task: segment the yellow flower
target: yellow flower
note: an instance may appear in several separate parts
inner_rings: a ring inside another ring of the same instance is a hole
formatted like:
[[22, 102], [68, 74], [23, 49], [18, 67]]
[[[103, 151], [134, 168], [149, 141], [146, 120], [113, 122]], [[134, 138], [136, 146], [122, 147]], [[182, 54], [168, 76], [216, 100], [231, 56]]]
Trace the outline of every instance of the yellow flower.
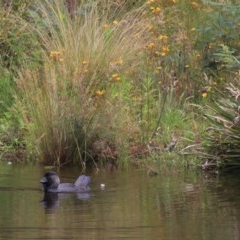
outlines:
[[155, 71], [157, 73], [159, 73], [161, 71], [162, 67], [160, 66], [158, 66]]
[[164, 35], [159, 35], [158, 38], [159, 40], [166, 41], [168, 38], [168, 36]]
[[115, 65], [119, 65], [118, 66], [123, 64], [123, 60], [120, 58], [114, 62]]
[[119, 76], [117, 75], [119, 74], [115, 73], [113, 75], [112, 73], [112, 78], [115, 78]]
[[156, 7], [152, 12], [155, 14], [159, 14], [161, 12], [161, 8], [160, 7]]
[[109, 28], [109, 25], [108, 24], [104, 24], [103, 27], [105, 29]]
[[166, 56], [169, 52], [170, 51], [168, 46], [163, 46], [161, 49], [161, 54], [162, 56]]
[[113, 22], [114, 25], [117, 25], [118, 23], [117, 19], [116, 21], [115, 19]]
[[97, 90], [96, 92], [96, 96], [100, 97], [104, 95], [105, 94], [105, 90]]
[[89, 62], [85, 60], [83, 62], [82, 60], [82, 65], [87, 65]]
[[148, 49], [152, 49], [156, 47], [156, 44], [154, 42], [150, 42], [152, 43], [149, 43], [147, 47]]
[[150, 4], [155, 3], [155, 0], [151, 0], [147, 1], [147, 4]]
[[197, 9], [201, 6], [196, 2], [191, 2], [191, 6], [193, 9]]
[[118, 81], [122, 80], [121, 79], [119, 75], [117, 74], [119, 73], [113, 73], [112, 75], [112, 79], [117, 82]]
[[50, 51], [50, 59], [51, 59], [55, 61], [63, 61], [63, 59], [62, 54], [63, 56], [62, 51]]
[[201, 91], [201, 95], [204, 99], [205, 98], [207, 97], [209, 92], [211, 91], [211, 87], [209, 86], [202, 88]]

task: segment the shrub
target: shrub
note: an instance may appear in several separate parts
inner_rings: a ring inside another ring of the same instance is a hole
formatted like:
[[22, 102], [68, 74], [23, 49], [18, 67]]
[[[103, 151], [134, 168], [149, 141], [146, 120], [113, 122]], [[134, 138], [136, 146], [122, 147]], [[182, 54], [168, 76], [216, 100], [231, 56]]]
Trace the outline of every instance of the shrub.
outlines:
[[36, 36], [32, 30], [29, 23], [27, 18], [23, 17], [23, 12], [27, 12], [27, 7], [23, 2], [22, 4], [18, 3], [18, 4], [14, 2], [10, 2], [8, 7], [1, 7], [0, 10], [0, 65], [16, 74], [19, 67], [24, 65], [28, 66], [30, 61], [33, 66], [33, 62], [39, 63], [40, 60], [38, 43]]
[[[205, 157], [206, 161], [202, 166], [203, 168], [216, 167], [216, 166], [223, 167], [239, 167], [240, 165], [239, 161], [240, 151], [240, 126], [239, 103], [240, 89], [239, 84], [240, 76], [238, 72], [235, 79], [232, 80], [232, 83], [229, 83], [227, 88], [226, 88], [228, 92], [221, 92], [221, 97], [216, 103], [212, 103], [209, 107], [209, 113], [205, 115], [210, 120], [211, 126], [207, 130], [206, 139], [203, 144], [205, 152]], [[231, 57], [231, 55], [221, 55], [221, 57], [226, 63], [228, 62], [229, 64], [234, 62], [239, 66], [239, 61], [235, 58]]]
[[[238, 100], [232, 98], [231, 100], [229, 97], [226, 99], [221, 99], [215, 104], [211, 107], [213, 114], [206, 116], [211, 120], [212, 126], [208, 128], [208, 133], [205, 141], [204, 142], [204, 147], [207, 154], [205, 156], [206, 160], [202, 166], [205, 169], [211, 168], [215, 166], [222, 167], [236, 166], [240, 166], [239, 160], [240, 152], [240, 132], [239, 117]], [[238, 91], [240, 94], [239, 89], [229, 88], [230, 91]]]

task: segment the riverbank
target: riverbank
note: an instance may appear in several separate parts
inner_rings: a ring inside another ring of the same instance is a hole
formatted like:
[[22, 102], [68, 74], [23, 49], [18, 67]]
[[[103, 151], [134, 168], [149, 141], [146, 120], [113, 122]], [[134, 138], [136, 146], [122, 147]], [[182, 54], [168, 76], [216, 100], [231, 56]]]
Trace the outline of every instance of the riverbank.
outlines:
[[142, 159], [146, 159], [145, 167], [151, 169], [160, 158], [163, 163], [174, 163], [179, 158], [183, 166], [188, 165], [182, 155], [190, 155], [189, 164], [208, 168], [229, 165], [238, 166], [238, 155], [240, 127], [238, 123], [239, 69], [239, 25], [240, 7], [238, 3], [231, 2], [218, 4], [195, 1], [141, 1], [137, 4], [131, 4], [121, 0], [117, 6], [114, 1], [83, 1], [79, 3], [73, 1], [33, 1], [29, 3], [22, 1], [16, 1], [9, 5], [1, 2], [1, 53], [0, 70], [1, 74], [0, 129], [0, 160], [11, 157], [19, 162], [25, 161], [38, 162], [45, 165], [64, 166], [70, 164], [77, 164], [85, 167], [88, 160], [97, 166], [108, 162], [124, 166], [133, 162], [142, 164]]

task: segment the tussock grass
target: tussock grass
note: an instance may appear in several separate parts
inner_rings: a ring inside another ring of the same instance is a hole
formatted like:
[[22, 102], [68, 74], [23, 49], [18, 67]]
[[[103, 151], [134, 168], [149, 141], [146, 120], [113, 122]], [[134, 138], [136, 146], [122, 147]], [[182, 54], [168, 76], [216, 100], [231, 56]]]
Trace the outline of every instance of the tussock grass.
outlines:
[[[141, 21], [142, 9], [133, 10], [121, 16], [113, 22], [111, 14], [108, 10], [107, 2], [97, 2], [90, 5], [83, 1], [78, 9], [78, 13], [72, 19], [63, 1], [41, 1], [38, 6], [39, 19], [35, 16], [36, 22], [34, 26], [43, 48], [44, 66], [38, 70], [22, 69], [20, 77], [16, 82], [22, 93], [23, 101], [18, 101], [18, 106], [21, 110], [28, 132], [28, 138], [29, 148], [45, 163], [60, 165], [78, 160], [84, 165], [88, 154], [87, 149], [93, 138], [100, 138], [111, 139], [115, 143], [120, 144], [129, 132], [131, 119], [127, 113], [129, 109], [126, 103], [118, 99], [117, 95], [121, 72], [128, 72], [139, 64], [137, 56], [143, 44], [144, 29]], [[125, 131], [126, 135], [117, 133], [121, 130]], [[108, 129], [112, 130], [110, 136]], [[102, 14], [99, 15], [99, 8]]]

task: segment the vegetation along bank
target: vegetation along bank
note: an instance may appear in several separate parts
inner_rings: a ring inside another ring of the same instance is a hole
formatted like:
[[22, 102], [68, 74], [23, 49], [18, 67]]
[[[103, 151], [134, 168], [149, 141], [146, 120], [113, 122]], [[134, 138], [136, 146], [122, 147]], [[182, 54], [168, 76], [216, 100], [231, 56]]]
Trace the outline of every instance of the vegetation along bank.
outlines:
[[227, 168], [237, 168], [240, 163], [240, 117], [239, 113], [240, 79], [240, 5], [239, 1], [201, 0], [153, 0], [145, 1], [123, 0], [117, 1], [101, 0], [97, 1], [83, 0], [1, 1], [0, 13], [0, 159], [21, 162], [37, 162], [47, 165], [62, 166], [68, 164], [78, 164], [85, 167], [89, 162], [97, 167], [105, 163], [124, 166], [134, 164], [146, 168], [149, 173], [157, 173], [165, 166], [199, 166], [204, 169]]

